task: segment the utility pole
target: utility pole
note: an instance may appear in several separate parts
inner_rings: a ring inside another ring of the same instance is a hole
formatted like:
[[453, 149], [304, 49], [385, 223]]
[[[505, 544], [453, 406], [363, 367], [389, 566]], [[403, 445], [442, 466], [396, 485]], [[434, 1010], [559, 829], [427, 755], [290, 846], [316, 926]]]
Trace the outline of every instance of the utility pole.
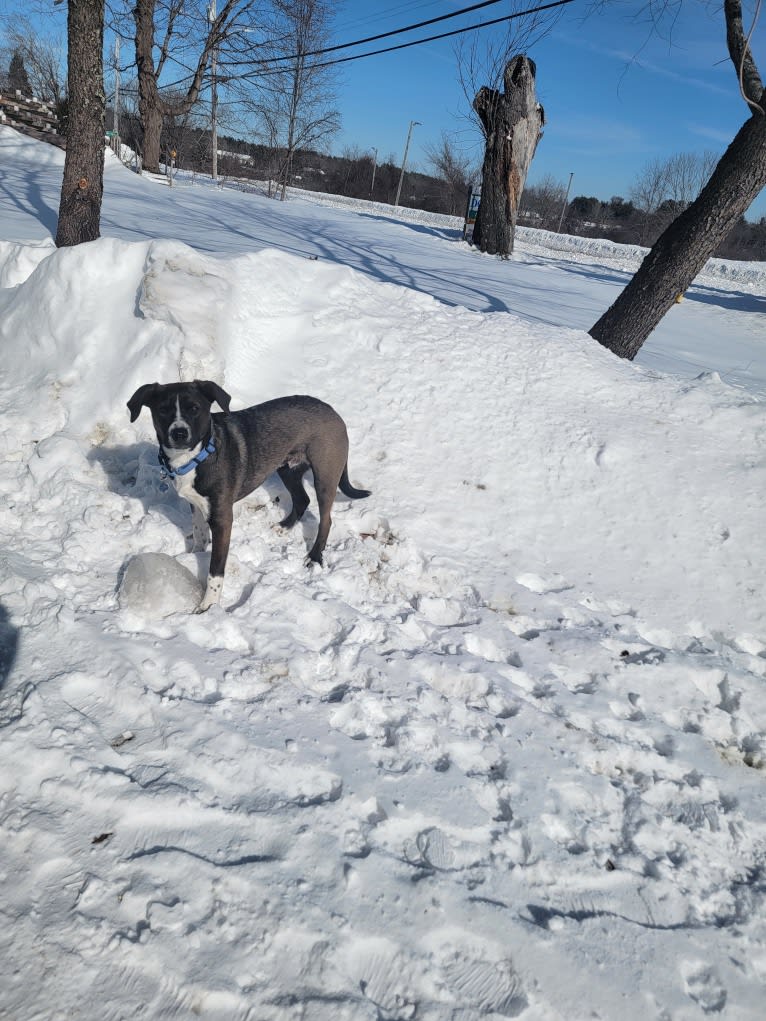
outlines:
[[376, 170], [378, 149], [374, 147], [372, 148], [373, 156], [373, 160], [372, 177], [370, 191], [370, 196], [373, 197]]
[[[212, 158], [212, 179], [215, 184], [218, 179], [218, 161], [217, 110], [218, 101], [217, 90], [217, 46], [213, 46], [211, 57], [211, 136]], [[212, 29], [217, 16], [216, 0], [210, 0], [208, 12], [208, 19]]]
[[118, 34], [115, 38], [114, 54], [115, 68], [115, 90], [114, 105], [113, 126], [117, 147], [117, 153], [119, 159], [121, 155], [121, 149], [119, 123], [120, 103], [120, 49], [121, 39]]
[[401, 171], [397, 189], [394, 206], [398, 206], [402, 187], [408, 153], [413, 127], [422, 123], [415, 121], [410, 121], [408, 133], [402, 161]]
[[570, 174], [565, 196], [556, 233], [560, 234], [564, 216], [568, 202], [568, 197], [570, 190], [573, 177], [573, 172]]

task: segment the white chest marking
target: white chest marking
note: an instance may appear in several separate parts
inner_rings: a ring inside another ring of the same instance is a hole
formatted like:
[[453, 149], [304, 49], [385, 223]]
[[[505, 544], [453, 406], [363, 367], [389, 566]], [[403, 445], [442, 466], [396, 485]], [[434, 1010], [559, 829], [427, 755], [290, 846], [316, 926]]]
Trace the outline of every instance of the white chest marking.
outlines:
[[[196, 476], [196, 467], [186, 474], [172, 477], [178, 495], [186, 500], [204, 516], [205, 521], [209, 521], [210, 507], [208, 498], [203, 496], [196, 490], [194, 483]], [[180, 451], [163, 447], [171, 468], [175, 469], [188, 463], [201, 452], [202, 445], [198, 444], [194, 449], [187, 451]]]

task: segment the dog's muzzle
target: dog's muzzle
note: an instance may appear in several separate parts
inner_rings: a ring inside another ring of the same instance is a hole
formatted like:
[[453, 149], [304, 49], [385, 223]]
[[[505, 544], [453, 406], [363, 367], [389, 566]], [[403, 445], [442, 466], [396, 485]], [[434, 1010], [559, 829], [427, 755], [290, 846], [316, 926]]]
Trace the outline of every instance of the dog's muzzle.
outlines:
[[184, 426], [173, 426], [168, 433], [168, 438], [171, 444], [175, 447], [181, 447], [190, 445], [191, 434], [189, 429]]

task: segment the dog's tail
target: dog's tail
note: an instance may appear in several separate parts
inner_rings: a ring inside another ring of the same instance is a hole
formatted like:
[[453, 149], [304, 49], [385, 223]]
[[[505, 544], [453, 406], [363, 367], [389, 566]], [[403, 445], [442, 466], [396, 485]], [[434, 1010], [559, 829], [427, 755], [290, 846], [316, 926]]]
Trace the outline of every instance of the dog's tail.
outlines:
[[343, 494], [353, 499], [358, 499], [368, 497], [372, 493], [368, 490], [358, 489], [352, 486], [349, 480], [348, 473], [348, 467], [345, 465], [340, 480], [338, 484], [339, 488]]

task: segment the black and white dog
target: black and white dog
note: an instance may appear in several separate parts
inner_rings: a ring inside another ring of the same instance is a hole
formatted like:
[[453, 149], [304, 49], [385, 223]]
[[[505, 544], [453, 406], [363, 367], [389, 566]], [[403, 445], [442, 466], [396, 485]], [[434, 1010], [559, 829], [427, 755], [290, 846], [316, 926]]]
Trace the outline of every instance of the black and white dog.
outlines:
[[[206, 590], [197, 612], [202, 612], [219, 601], [230, 542], [234, 503], [252, 492], [275, 470], [291, 495], [292, 508], [280, 525], [291, 528], [303, 515], [310, 501], [301, 481], [308, 468], [312, 468], [319, 511], [319, 528], [307, 560], [320, 564], [331, 524], [331, 507], [338, 487], [347, 497], [360, 498], [371, 495], [351, 485], [347, 474], [348, 438], [345, 423], [331, 406], [311, 396], [282, 397], [239, 411], [229, 412], [231, 396], [214, 382], [196, 380], [190, 383], [148, 384], [140, 387], [127, 403], [131, 421], [135, 421], [144, 405], [150, 409], [160, 448], [159, 460], [174, 482], [178, 493], [191, 504], [193, 515], [193, 551], [205, 550], [212, 531], [212, 550]], [[210, 413], [211, 404], [217, 403], [225, 413]]]

